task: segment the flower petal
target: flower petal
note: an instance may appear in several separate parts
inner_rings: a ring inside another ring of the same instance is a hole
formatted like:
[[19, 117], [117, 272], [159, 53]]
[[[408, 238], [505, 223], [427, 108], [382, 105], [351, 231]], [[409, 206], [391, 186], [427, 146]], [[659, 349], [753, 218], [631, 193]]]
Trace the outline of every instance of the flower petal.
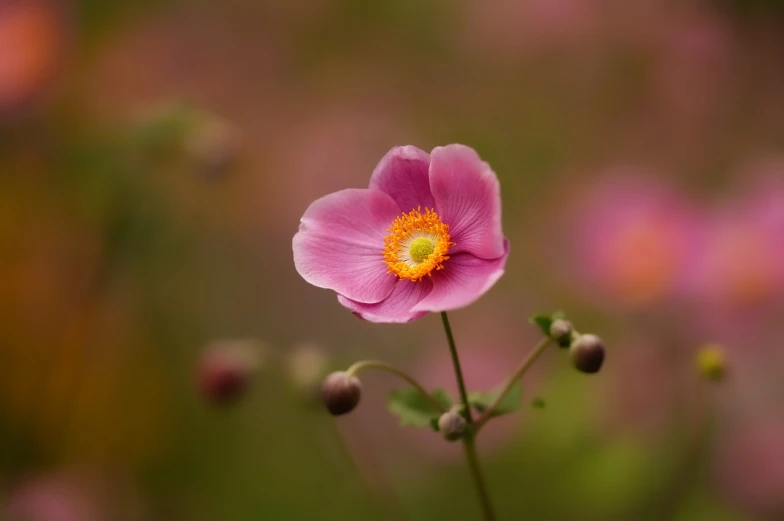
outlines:
[[427, 278], [420, 281], [399, 280], [392, 292], [385, 300], [375, 304], [365, 304], [354, 301], [342, 295], [338, 295], [338, 299], [341, 304], [349, 309], [362, 319], [372, 322], [381, 323], [406, 323], [419, 318], [426, 314], [426, 311], [413, 312], [412, 308], [430, 293], [433, 287], [432, 281]]
[[313, 202], [302, 217], [298, 233], [293, 237], [293, 250], [295, 266], [300, 275], [308, 282], [316, 286], [333, 290], [353, 300], [364, 303], [380, 302], [388, 297], [398, 279], [388, 272], [383, 256], [384, 238], [387, 229], [400, 212], [396, 203], [385, 193], [368, 189], [347, 189], [327, 195]]
[[403, 213], [421, 206], [422, 210], [426, 208], [435, 208], [435, 203], [430, 190], [429, 172], [430, 160], [429, 154], [413, 146], [400, 146], [392, 149], [384, 156], [376, 167], [370, 179], [370, 188], [385, 192], [393, 198]]
[[464, 307], [478, 299], [495, 284], [504, 273], [504, 268], [509, 252], [509, 243], [505, 238], [503, 241], [504, 251], [501, 257], [491, 260], [482, 259], [468, 253], [462, 253], [451, 256], [445, 263], [443, 269], [433, 273], [432, 277], [433, 289], [426, 297], [413, 307], [413, 311], [418, 312], [424, 311], [435, 312], [447, 311]]
[[487, 163], [483, 162], [474, 150], [463, 145], [454, 145], [436, 148], [431, 152], [430, 175], [430, 187], [436, 203], [436, 209], [442, 221], [450, 226], [449, 231], [452, 241], [456, 244], [449, 253], [467, 252], [483, 259], [495, 259], [504, 255], [504, 239], [501, 224], [501, 208], [500, 187], [498, 179]]

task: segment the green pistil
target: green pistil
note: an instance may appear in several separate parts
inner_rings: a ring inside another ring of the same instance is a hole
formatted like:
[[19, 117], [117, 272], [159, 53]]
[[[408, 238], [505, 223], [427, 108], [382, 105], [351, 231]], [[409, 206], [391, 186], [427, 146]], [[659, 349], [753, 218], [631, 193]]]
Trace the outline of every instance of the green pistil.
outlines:
[[435, 250], [435, 245], [431, 240], [425, 237], [420, 237], [411, 241], [409, 248], [409, 254], [412, 260], [418, 263], [424, 262]]

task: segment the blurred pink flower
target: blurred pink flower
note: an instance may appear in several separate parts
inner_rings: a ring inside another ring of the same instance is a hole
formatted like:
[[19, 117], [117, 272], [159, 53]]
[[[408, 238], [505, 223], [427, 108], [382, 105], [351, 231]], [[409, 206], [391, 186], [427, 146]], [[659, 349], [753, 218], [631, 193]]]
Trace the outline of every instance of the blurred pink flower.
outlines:
[[614, 175], [587, 188], [583, 187], [577, 189], [566, 224], [572, 238], [571, 251], [565, 252], [570, 264], [568, 268], [587, 297], [597, 304], [608, 298], [611, 303], [634, 307], [645, 306], [676, 296], [687, 282], [684, 277], [683, 268], [689, 265], [698, 245], [700, 216], [698, 209], [675, 190], [657, 179], [631, 175]]
[[299, 232], [292, 238], [295, 267], [305, 280], [316, 286], [337, 291], [340, 303], [362, 318], [374, 322], [409, 322], [427, 313], [457, 309], [472, 303], [493, 286], [503, 273], [509, 247], [502, 233], [500, 187], [496, 175], [471, 148], [461, 145], [436, 147], [430, 154], [411, 146], [393, 148], [381, 161], [372, 174], [369, 189], [347, 189], [325, 196], [311, 204], [302, 217]]
[[784, 417], [767, 415], [749, 423], [740, 424], [719, 446], [716, 462], [716, 468], [718, 485], [724, 495], [741, 507], [754, 514], [780, 520], [784, 512]]

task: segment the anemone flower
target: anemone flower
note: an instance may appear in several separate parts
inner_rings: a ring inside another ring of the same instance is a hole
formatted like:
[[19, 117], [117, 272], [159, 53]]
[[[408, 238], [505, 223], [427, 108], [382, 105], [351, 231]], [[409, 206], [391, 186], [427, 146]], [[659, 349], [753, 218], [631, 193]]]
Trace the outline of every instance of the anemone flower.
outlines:
[[473, 149], [462, 145], [436, 147], [430, 154], [412, 146], [395, 147], [384, 156], [372, 174], [368, 189], [347, 189], [324, 196], [311, 204], [301, 219], [299, 230], [292, 239], [295, 268], [308, 283], [337, 292], [340, 303], [361, 318], [374, 322], [409, 322], [427, 313], [453, 310], [472, 303], [493, 286], [503, 273], [510, 247], [501, 229], [500, 185], [495, 174]]

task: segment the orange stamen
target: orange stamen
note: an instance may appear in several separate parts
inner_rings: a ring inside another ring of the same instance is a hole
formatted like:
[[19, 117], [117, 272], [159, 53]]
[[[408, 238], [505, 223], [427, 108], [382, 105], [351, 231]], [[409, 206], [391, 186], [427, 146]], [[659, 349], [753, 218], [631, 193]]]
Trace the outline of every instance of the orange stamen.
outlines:
[[[388, 230], [389, 234], [384, 238], [385, 247], [383, 254], [390, 273], [394, 273], [398, 278], [419, 281], [425, 276], [430, 276], [434, 270], [443, 269], [443, 263], [450, 258], [446, 254], [455, 243], [451, 242], [448, 231], [449, 225], [442, 223], [438, 214], [434, 210], [427, 208], [423, 214], [420, 207], [398, 217], [392, 224]], [[423, 259], [418, 255], [418, 251], [411, 251], [412, 242], [423, 238], [432, 242], [432, 251]]]

